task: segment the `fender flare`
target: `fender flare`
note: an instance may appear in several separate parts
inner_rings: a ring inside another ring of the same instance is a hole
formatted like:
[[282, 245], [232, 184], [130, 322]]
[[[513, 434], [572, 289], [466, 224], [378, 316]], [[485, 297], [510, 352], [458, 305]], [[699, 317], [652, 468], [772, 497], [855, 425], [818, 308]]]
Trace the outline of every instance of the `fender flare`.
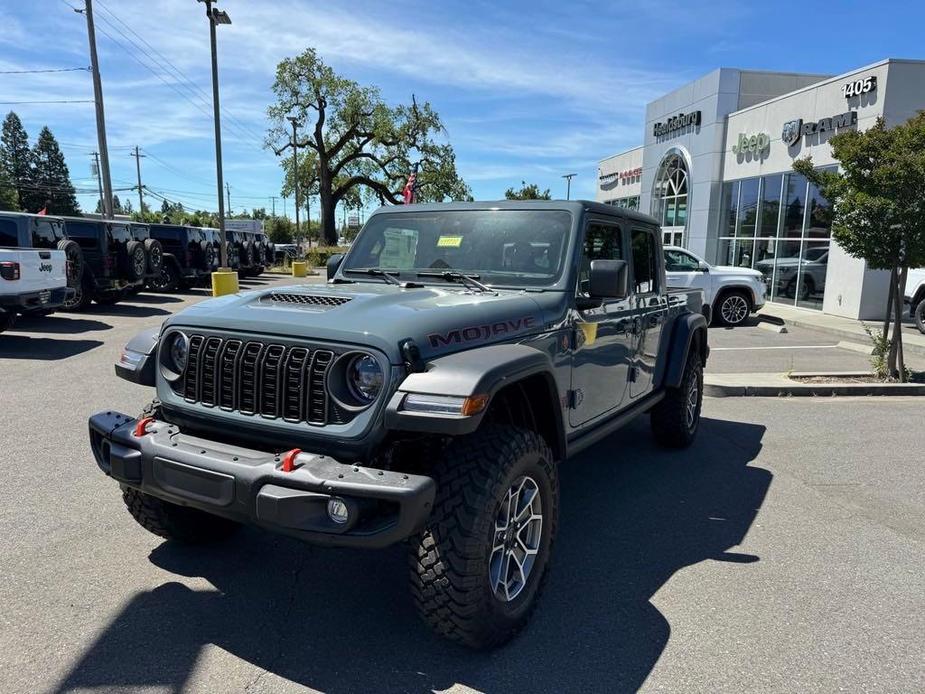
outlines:
[[707, 341], [707, 320], [701, 313], [685, 313], [674, 320], [672, 329], [662, 361], [665, 365], [662, 380], [662, 387], [678, 388], [681, 384], [684, 370], [690, 351], [696, 340], [696, 349], [700, 350], [704, 365], [709, 354], [709, 347]]
[[116, 375], [128, 381], [141, 385], [153, 387], [156, 385], [155, 371], [156, 353], [161, 327], [147, 329], [135, 335], [125, 346], [119, 360], [114, 365]]
[[[391, 430], [412, 431], [449, 435], [462, 435], [471, 433], [478, 428], [495, 395], [504, 388], [532, 377], [539, 377], [547, 390], [555, 423], [556, 432], [539, 432], [554, 436], [551, 445], [561, 451], [565, 449], [564, 419], [550, 356], [544, 352], [524, 344], [502, 344], [483, 347], [434, 359], [428, 362], [425, 371], [408, 375], [388, 402], [385, 417], [386, 427]], [[464, 398], [477, 395], [489, 395], [489, 404], [477, 414], [467, 415], [410, 412], [402, 409], [403, 400], [410, 393], [459, 397]]]

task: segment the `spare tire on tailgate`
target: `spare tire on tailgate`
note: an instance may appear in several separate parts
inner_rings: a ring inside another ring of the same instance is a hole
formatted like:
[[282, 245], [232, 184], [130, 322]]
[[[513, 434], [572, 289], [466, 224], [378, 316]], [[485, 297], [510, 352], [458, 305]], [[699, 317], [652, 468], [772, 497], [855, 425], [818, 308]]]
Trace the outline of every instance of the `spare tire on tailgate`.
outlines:
[[147, 255], [148, 273], [154, 275], [160, 274], [163, 264], [163, 249], [162, 245], [158, 240], [150, 238], [144, 241], [144, 245]]
[[61, 239], [57, 245], [57, 249], [63, 251], [69, 264], [67, 275], [68, 282], [68, 286], [73, 287], [78, 287], [82, 276], [84, 265], [84, 260], [82, 250], [76, 241], [69, 239]]
[[148, 262], [146, 256], [144, 245], [139, 241], [133, 240], [128, 242], [126, 247], [127, 261], [127, 268], [128, 277], [132, 280], [139, 280], [144, 278]]

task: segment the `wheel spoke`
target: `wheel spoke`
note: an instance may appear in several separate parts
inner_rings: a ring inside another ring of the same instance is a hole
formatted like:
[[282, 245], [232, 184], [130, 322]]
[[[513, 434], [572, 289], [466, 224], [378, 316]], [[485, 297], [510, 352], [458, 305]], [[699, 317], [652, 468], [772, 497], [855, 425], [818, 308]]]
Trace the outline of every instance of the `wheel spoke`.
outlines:
[[530, 576], [541, 546], [543, 525], [542, 500], [537, 482], [527, 475], [516, 479], [498, 504], [489, 562], [489, 582], [495, 597], [505, 602], [516, 599], [525, 587]]

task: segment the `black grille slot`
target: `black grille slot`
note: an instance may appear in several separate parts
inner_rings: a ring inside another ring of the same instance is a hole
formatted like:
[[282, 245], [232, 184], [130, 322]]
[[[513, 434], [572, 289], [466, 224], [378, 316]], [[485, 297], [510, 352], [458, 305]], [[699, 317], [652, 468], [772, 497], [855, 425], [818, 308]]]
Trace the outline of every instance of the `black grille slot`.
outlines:
[[199, 396], [200, 354], [204, 338], [201, 336], [192, 336], [190, 340], [187, 366], [183, 382], [183, 395], [186, 400], [193, 402], [199, 400]]
[[202, 353], [200, 361], [201, 366], [200, 375], [200, 399], [203, 404], [213, 406], [216, 404], [216, 364], [219, 350], [222, 343], [221, 339], [216, 337], [211, 337], [206, 340], [202, 349]]
[[299, 347], [292, 347], [288, 352], [285, 360], [282, 405], [283, 410], [282, 414], [283, 418], [289, 421], [300, 421], [304, 418], [303, 413], [305, 369], [308, 359], [309, 353], [307, 349]]
[[190, 336], [188, 360], [184, 375], [173, 387], [188, 401], [210, 407], [218, 406], [225, 410], [295, 422], [305, 422], [317, 426], [348, 423], [353, 415], [334, 404], [327, 391], [326, 374], [335, 358], [335, 352], [329, 350], [200, 335]]
[[275, 418], [279, 416], [280, 402], [281, 362], [286, 349], [281, 345], [272, 344], [267, 347], [262, 360], [260, 387], [260, 413], [267, 417]]
[[327, 423], [328, 399], [325, 384], [325, 376], [334, 356], [332, 352], [324, 350], [316, 350], [313, 355], [309, 370], [308, 412], [306, 418], [309, 423]]
[[297, 293], [275, 292], [271, 292], [265, 296], [265, 300], [280, 303], [287, 303], [301, 305], [321, 306], [330, 308], [342, 305], [350, 301], [352, 297], [344, 297], [324, 295], [317, 295]]
[[241, 340], [227, 340], [223, 346], [219, 360], [219, 382], [218, 391], [219, 405], [224, 409], [231, 410], [235, 409], [235, 398], [237, 374], [237, 364], [242, 344]]

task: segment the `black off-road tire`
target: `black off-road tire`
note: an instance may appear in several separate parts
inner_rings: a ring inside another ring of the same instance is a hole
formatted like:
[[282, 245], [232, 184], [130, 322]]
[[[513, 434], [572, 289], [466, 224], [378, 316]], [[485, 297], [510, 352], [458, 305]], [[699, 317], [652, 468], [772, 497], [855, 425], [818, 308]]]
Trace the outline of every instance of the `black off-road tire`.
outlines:
[[0, 310], [0, 333], [12, 328], [15, 323], [16, 319], [16, 314], [7, 312], [1, 309]]
[[651, 429], [655, 439], [661, 445], [672, 448], [686, 448], [692, 443], [699, 428], [703, 394], [703, 365], [699, 352], [691, 349], [681, 382], [680, 388], [668, 388], [664, 398], [651, 410], [650, 417]]
[[724, 292], [716, 302], [713, 314], [715, 320], [722, 325], [733, 327], [743, 324], [748, 318], [752, 310], [751, 298], [746, 291], [737, 289]]
[[[542, 437], [533, 432], [509, 426], [488, 425], [475, 433], [452, 442], [433, 470], [438, 486], [434, 509], [426, 529], [412, 540], [410, 556], [412, 592], [420, 615], [440, 636], [479, 650], [501, 645], [516, 635], [529, 619], [544, 585], [557, 527], [558, 513], [558, 481], [557, 466], [551, 450]], [[514, 483], [526, 475], [536, 482], [542, 509], [542, 527], [535, 562], [520, 593], [509, 603], [496, 597], [490, 584], [490, 560], [495, 537], [495, 521], [503, 500]]]
[[148, 262], [144, 246], [141, 242], [133, 240], [128, 242], [126, 249], [126, 270], [128, 277], [132, 280], [136, 280], [143, 279], [148, 266]]
[[67, 260], [70, 264], [68, 276], [68, 286], [75, 287], [77, 286], [83, 274], [84, 268], [84, 259], [82, 250], [76, 241], [69, 239], [61, 239], [56, 246], [58, 250], [64, 251]]
[[150, 279], [147, 284], [150, 289], [157, 292], [171, 292], [177, 289], [179, 285], [180, 277], [175, 265], [171, 260], [166, 260], [162, 267], [161, 273], [158, 277]]
[[89, 270], [85, 268], [80, 279], [74, 287], [75, 293], [71, 298], [63, 304], [61, 310], [65, 312], [79, 312], [84, 310], [89, 307], [92, 301], [95, 290], [94, 282], [90, 275]]
[[921, 333], [925, 334], [925, 297], [919, 301], [913, 312], [913, 319], [917, 328]]
[[129, 487], [124, 487], [122, 491], [123, 500], [130, 514], [140, 525], [151, 533], [169, 540], [190, 544], [202, 544], [220, 541], [228, 537], [241, 526], [235, 522], [194, 509], [170, 503]]
[[162, 244], [157, 239], [146, 239], [144, 242], [148, 263], [148, 274], [153, 274], [160, 273], [164, 263], [164, 253]]

